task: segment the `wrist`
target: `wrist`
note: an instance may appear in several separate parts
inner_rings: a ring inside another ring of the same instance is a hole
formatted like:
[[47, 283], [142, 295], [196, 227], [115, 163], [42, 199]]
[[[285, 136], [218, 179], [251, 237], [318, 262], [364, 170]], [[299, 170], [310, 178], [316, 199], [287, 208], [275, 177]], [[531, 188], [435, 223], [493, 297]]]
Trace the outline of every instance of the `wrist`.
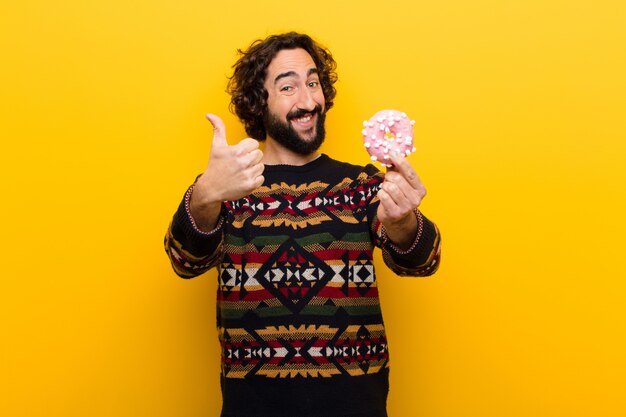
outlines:
[[421, 214], [417, 208], [415, 208], [402, 219], [388, 225], [383, 224], [383, 232], [384, 240], [386, 240], [398, 249], [399, 251], [410, 250], [419, 239], [421, 232], [422, 225], [421, 220]]
[[186, 200], [186, 207], [192, 223], [194, 226], [202, 232], [207, 232], [214, 229], [218, 221], [222, 207], [222, 201], [218, 201], [203, 197], [200, 192], [199, 193], [195, 186], [191, 186], [188, 192]]
[[196, 181], [192, 186], [192, 191], [190, 203], [195, 207], [206, 209], [213, 208], [222, 204], [225, 199], [217, 193], [218, 187], [215, 187], [205, 173], [198, 177]]

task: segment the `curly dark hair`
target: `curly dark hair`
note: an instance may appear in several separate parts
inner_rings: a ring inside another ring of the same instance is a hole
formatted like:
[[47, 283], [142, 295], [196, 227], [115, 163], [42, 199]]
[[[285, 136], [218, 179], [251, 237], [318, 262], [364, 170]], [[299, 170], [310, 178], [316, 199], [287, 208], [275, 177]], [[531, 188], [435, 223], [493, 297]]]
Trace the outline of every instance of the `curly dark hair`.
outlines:
[[336, 95], [336, 90], [333, 85], [337, 81], [336, 64], [329, 50], [317, 43], [307, 35], [293, 32], [283, 34], [273, 35], [263, 40], [259, 39], [253, 42], [246, 51], [238, 50], [240, 56], [237, 62], [233, 65], [234, 71], [228, 82], [227, 91], [231, 96], [230, 110], [237, 115], [244, 125], [246, 132], [249, 136], [258, 140], [265, 140], [266, 132], [263, 121], [263, 116], [267, 109], [267, 102], [268, 94], [264, 86], [267, 68], [278, 52], [284, 49], [291, 49], [302, 48], [309, 53], [316, 65], [325, 101], [325, 107], [328, 111], [333, 105], [333, 101]]

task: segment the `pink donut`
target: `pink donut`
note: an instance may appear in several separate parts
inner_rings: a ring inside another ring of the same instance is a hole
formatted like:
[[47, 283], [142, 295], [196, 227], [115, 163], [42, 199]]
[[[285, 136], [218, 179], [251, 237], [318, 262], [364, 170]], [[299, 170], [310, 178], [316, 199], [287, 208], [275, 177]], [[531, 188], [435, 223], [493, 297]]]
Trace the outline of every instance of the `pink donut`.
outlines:
[[373, 162], [379, 161], [382, 166], [389, 167], [393, 166], [388, 155], [395, 153], [406, 157], [416, 150], [413, 146], [413, 126], [415, 121], [409, 119], [405, 113], [394, 110], [383, 110], [378, 112], [367, 121], [363, 122], [364, 129], [362, 130], [364, 145], [370, 155]]

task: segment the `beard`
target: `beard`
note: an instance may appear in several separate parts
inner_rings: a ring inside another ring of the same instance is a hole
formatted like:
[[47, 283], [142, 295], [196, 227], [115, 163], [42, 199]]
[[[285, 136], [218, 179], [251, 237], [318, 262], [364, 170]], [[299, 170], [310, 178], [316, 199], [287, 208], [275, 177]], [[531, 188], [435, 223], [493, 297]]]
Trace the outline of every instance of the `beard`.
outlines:
[[[268, 111], [265, 114], [263, 118], [267, 135], [286, 148], [300, 155], [308, 155], [318, 150], [325, 138], [325, 129], [324, 125], [325, 119], [325, 112], [322, 111], [321, 105], [318, 104], [313, 111], [297, 110], [287, 114], [287, 122], [285, 123], [278, 117]], [[290, 120], [304, 116], [305, 114], [317, 115], [317, 119], [316, 124], [313, 129], [315, 133], [311, 139], [307, 140], [301, 137], [291, 124]]]

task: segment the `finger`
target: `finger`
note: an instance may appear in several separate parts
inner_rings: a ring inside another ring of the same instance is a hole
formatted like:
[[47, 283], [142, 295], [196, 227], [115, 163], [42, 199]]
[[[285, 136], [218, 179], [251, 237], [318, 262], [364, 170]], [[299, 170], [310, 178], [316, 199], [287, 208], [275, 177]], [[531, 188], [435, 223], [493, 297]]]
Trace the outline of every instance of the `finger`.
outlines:
[[422, 201], [426, 194], [426, 189], [422, 186], [417, 189], [410, 187], [405, 181], [404, 185], [398, 185], [408, 205], [408, 209], [411, 209], [419, 207]]
[[387, 184], [387, 188], [386, 188], [388, 192], [399, 190], [399, 193], [403, 194], [404, 196], [412, 206], [416, 206], [420, 203], [419, 194], [419, 190], [411, 186], [404, 177], [400, 174], [396, 172], [391, 172], [386, 174], [385, 180], [383, 184]]
[[235, 147], [243, 153], [248, 153], [260, 147], [259, 141], [251, 138], [246, 138], [246, 139], [241, 140]]
[[394, 166], [391, 170], [399, 173], [408, 181], [410, 185], [416, 188], [420, 185], [420, 181], [419, 177], [414, 169], [407, 159], [401, 156], [395, 154], [390, 156], [392, 162]]
[[254, 189], [255, 189], [261, 186], [264, 182], [264, 177], [263, 175], [259, 175], [256, 179], [256, 183]]
[[398, 169], [394, 166], [396, 165], [390, 165], [392, 166], [387, 166], [386, 171], [387, 173], [392, 172], [398, 172]]
[[399, 187], [406, 193], [413, 191], [420, 190], [424, 187], [421, 181], [418, 176], [413, 184], [411, 184], [404, 175], [396, 171], [386, 172], [384, 180], [386, 182], [391, 182], [395, 184]]
[[401, 210], [393, 199], [384, 189], [380, 189], [377, 195], [380, 201], [380, 203], [386, 214], [388, 216], [391, 218], [398, 217]]
[[214, 131], [212, 143], [212, 147], [224, 147], [228, 146], [226, 138], [226, 131], [224, 123], [221, 118], [213, 114], [208, 113], [206, 117], [212, 125]]
[[262, 176], [262, 174], [264, 171], [264, 165], [262, 164], [256, 164], [250, 168], [251, 170], [251, 176], [253, 177], [257, 177]]
[[252, 178], [262, 174], [265, 168], [265, 164], [261, 163], [262, 156], [262, 152], [257, 149], [239, 158], [239, 160], [235, 162], [239, 168], [238, 171], [245, 176], [249, 178]]
[[260, 163], [263, 157], [263, 153], [261, 150], [257, 149], [253, 151], [249, 154], [252, 156], [252, 160], [251, 165], [255, 165]]
[[426, 195], [426, 189], [423, 183], [418, 178], [417, 185], [413, 185], [409, 184], [407, 180], [398, 172], [388, 172], [385, 177], [385, 182], [393, 183], [404, 193], [410, 204], [414, 207], [418, 207], [423, 199]]
[[411, 210], [414, 206], [411, 201], [403, 191], [398, 185], [390, 182], [384, 182], [381, 187], [381, 189], [393, 202], [401, 210], [406, 211]]

